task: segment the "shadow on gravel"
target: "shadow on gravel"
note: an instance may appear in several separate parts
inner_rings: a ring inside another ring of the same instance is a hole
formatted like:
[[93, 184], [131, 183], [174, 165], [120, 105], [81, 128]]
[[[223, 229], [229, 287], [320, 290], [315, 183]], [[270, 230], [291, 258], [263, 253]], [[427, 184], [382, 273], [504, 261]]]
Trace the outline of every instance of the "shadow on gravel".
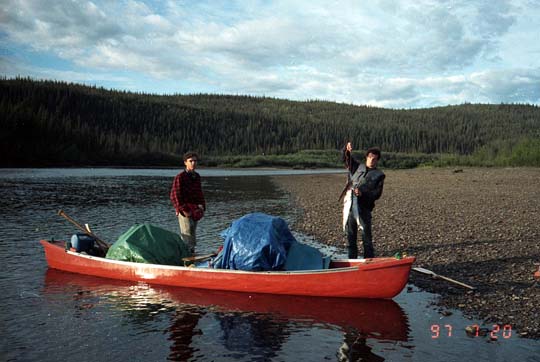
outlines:
[[[504, 245], [513, 243], [512, 241], [496, 240], [465, 240], [460, 242], [446, 243], [443, 242], [439, 244], [429, 244], [414, 246], [416, 245], [408, 245], [405, 250], [411, 255], [415, 255], [422, 254], [422, 252], [433, 253], [439, 249], [449, 249], [454, 250], [463, 247], [469, 248], [473, 246], [483, 247], [484, 246], [495, 245], [498, 249], [503, 247]], [[399, 249], [395, 249], [389, 250], [389, 253], [394, 253], [399, 251], [403, 251], [403, 247]]]
[[[476, 292], [489, 293], [499, 292], [502, 290], [521, 290], [529, 288], [533, 286], [532, 273], [534, 270], [534, 260], [540, 260], [540, 254], [532, 254], [527, 256], [523, 256], [500, 258], [470, 262], [466, 262], [442, 264], [433, 264], [426, 267], [438, 274], [446, 276], [471, 285], [476, 288]], [[435, 286], [433, 282], [429, 282], [429, 286], [424, 284], [433, 278], [426, 276], [418, 276], [416, 275], [411, 278], [414, 283], [418, 282], [420, 287], [427, 287], [438, 292], [451, 293], [453, 288], [449, 288], [448, 284], [444, 285]]]

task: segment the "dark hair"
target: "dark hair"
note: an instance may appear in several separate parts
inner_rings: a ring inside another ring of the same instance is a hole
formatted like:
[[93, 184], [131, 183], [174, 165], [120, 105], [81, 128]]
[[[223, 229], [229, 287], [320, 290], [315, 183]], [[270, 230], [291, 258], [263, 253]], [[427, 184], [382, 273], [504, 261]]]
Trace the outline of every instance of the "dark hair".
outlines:
[[377, 147], [371, 147], [366, 151], [365, 156], [367, 157], [370, 153], [376, 155], [378, 158], [379, 161], [381, 158], [381, 152], [379, 148]]
[[193, 158], [194, 157], [198, 159], [199, 157], [197, 153], [193, 151], [187, 151], [183, 156], [183, 160], [184, 162], [188, 160], [189, 158]]

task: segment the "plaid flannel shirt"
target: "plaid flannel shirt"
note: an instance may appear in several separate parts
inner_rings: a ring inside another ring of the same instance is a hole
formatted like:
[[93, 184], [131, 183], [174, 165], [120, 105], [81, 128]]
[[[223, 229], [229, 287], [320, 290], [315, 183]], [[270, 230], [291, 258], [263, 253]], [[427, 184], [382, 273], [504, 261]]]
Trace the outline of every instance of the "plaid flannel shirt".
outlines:
[[185, 211], [189, 210], [188, 204], [202, 205], [204, 210], [206, 210], [206, 206], [201, 184], [201, 177], [196, 171], [188, 172], [184, 170], [184, 171], [178, 174], [174, 179], [170, 193], [170, 199], [177, 213], [185, 215]]

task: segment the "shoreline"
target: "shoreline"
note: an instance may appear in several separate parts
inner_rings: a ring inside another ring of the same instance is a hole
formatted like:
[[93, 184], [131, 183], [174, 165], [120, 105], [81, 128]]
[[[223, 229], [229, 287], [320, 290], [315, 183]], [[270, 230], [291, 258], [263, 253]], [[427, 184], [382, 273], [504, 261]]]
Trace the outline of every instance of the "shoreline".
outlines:
[[[373, 212], [373, 238], [376, 256], [391, 256], [398, 252], [404, 252], [417, 257], [415, 265], [429, 269], [436, 273], [476, 287], [473, 291], [417, 273], [411, 273], [410, 281], [419, 287], [440, 296], [437, 304], [443, 309], [460, 309], [466, 317], [482, 319], [486, 324], [510, 325], [523, 337], [540, 339], [540, 281], [535, 281], [533, 274], [540, 264], [540, 168], [462, 168], [458, 170], [445, 168], [406, 170], [384, 170], [386, 177], [383, 194]], [[342, 228], [342, 206], [337, 200], [346, 181], [345, 174], [318, 174], [314, 175], [272, 175], [273, 182], [288, 195], [290, 201], [298, 210], [293, 228], [313, 237], [323, 244], [345, 249], [346, 238]]]

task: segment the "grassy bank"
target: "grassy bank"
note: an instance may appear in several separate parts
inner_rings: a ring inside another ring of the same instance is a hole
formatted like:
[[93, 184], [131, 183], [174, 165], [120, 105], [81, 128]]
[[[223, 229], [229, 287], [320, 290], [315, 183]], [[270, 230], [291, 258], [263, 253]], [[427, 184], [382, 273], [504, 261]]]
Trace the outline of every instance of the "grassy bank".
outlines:
[[[340, 159], [340, 151], [336, 150], [303, 150], [296, 153], [279, 155], [247, 155], [225, 156], [202, 156], [202, 165], [213, 167], [236, 167], [240, 168], [255, 167], [278, 167], [298, 169], [307, 168], [341, 168], [343, 165]], [[384, 153], [380, 166], [386, 168], [398, 169], [409, 168], [414, 168], [424, 164], [430, 164], [434, 162], [438, 159], [438, 155], [418, 154], [392, 153]], [[354, 155], [361, 160], [364, 157], [362, 152], [358, 152]]]
[[497, 141], [484, 146], [480, 148], [470, 155], [444, 155], [435, 160], [432, 165], [444, 167], [452, 166], [499, 167], [518, 167], [522, 166], [535, 167], [540, 167], [540, 138], [526, 138], [514, 143], [507, 141]]
[[[409, 169], [421, 166], [450, 167], [462, 166], [483, 167], [540, 167], [540, 138], [525, 138], [515, 142], [505, 141], [496, 141], [477, 149], [474, 153], [466, 155], [452, 154], [399, 153], [383, 151], [380, 167], [390, 169]], [[274, 167], [297, 168], [329, 168], [342, 167], [339, 150], [302, 150], [291, 154], [215, 156], [203, 157], [202, 162], [205, 166], [228, 167]], [[363, 151], [358, 151], [354, 154], [359, 159], [363, 158]]]
[[[471, 155], [446, 154], [404, 153], [387, 152], [383, 149], [382, 158], [378, 166], [385, 169], [410, 169], [424, 166], [447, 167], [540, 167], [540, 139], [525, 139], [513, 144], [507, 141], [496, 142], [480, 148]], [[339, 168], [343, 167], [340, 150], [302, 150], [295, 153], [283, 154], [220, 155], [200, 154], [200, 165], [210, 167], [245, 168], [265, 167], [299, 169], [314, 168]], [[113, 158], [103, 157], [92, 161], [87, 157], [81, 154], [75, 149], [66, 149], [61, 162], [48, 162], [36, 160], [12, 164], [8, 163], [4, 167], [69, 167], [92, 166], [153, 167], [177, 167], [183, 163], [182, 156], [178, 154], [148, 153], [143, 153]], [[361, 161], [364, 157], [364, 151], [357, 151], [353, 154]]]

